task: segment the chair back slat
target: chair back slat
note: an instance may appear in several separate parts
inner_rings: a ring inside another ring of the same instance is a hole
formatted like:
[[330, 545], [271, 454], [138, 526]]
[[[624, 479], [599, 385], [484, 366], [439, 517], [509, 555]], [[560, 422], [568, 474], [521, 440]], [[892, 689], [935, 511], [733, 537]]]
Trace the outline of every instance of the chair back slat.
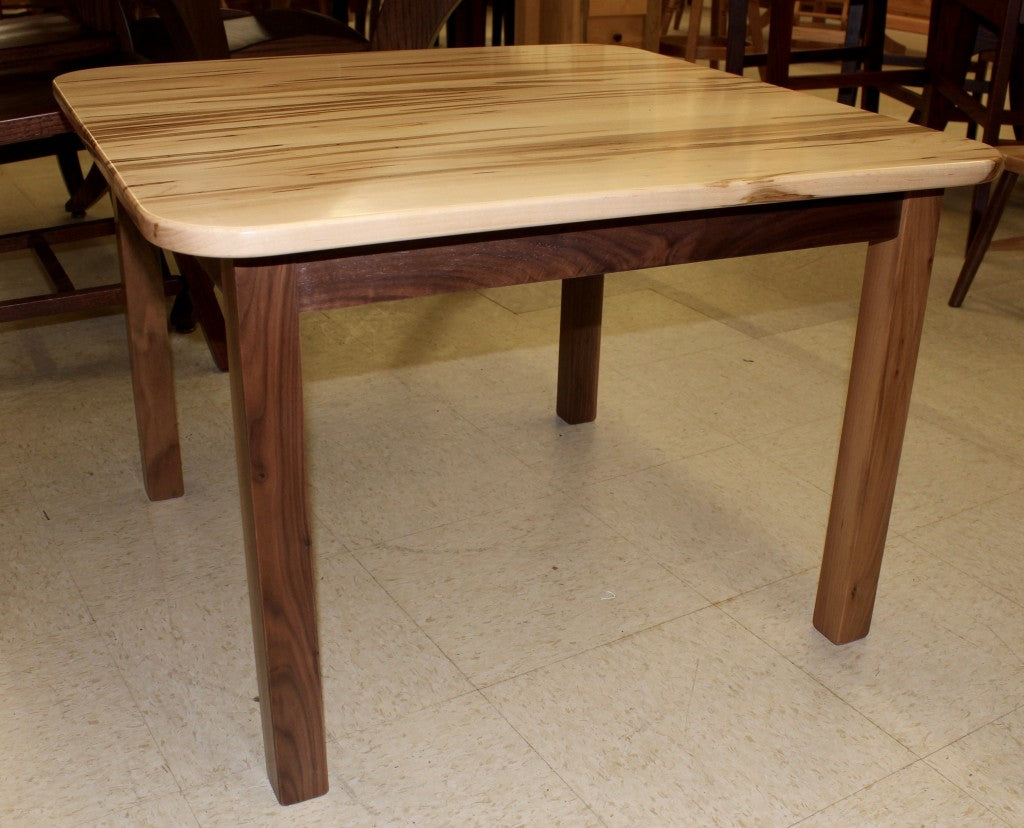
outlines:
[[452, 12], [459, 4], [461, 0], [384, 0], [376, 27], [371, 38], [371, 50], [391, 50], [428, 48], [433, 45], [443, 25]]

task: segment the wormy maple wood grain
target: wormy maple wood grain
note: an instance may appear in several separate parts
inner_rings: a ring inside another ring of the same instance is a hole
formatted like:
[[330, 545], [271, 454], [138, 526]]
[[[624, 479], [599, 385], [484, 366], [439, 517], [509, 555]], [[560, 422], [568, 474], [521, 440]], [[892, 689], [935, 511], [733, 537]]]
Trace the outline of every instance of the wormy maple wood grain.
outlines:
[[117, 196], [149, 241], [171, 250], [215, 257], [261, 256], [519, 227], [841, 195], [845, 196], [962, 185], [992, 175], [993, 155], [949, 136], [819, 99], [629, 48], [589, 45], [373, 53], [232, 61], [228, 70], [220, 62], [122, 67], [65, 75], [56, 83], [57, 98], [109, 173]]

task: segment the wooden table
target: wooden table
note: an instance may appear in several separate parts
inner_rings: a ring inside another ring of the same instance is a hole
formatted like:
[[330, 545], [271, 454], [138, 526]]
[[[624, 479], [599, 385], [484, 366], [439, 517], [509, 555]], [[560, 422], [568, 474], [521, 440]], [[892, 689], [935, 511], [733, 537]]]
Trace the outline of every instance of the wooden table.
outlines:
[[93, 70], [64, 76], [55, 85], [61, 105], [106, 172], [116, 198], [133, 382], [146, 488], [152, 499], [176, 497], [184, 491], [159, 267], [151, 245], [225, 260], [220, 270], [226, 306], [238, 464], [267, 764], [280, 802], [295, 802], [324, 793], [328, 786], [305, 469], [298, 316], [302, 311], [501, 285], [561, 279], [562, 296], [557, 413], [570, 424], [593, 420], [596, 410], [603, 272], [865, 240], [870, 246], [814, 623], [832, 642], [847, 642], [867, 634], [887, 528], [920, 334], [943, 187], [973, 184], [997, 173], [997, 154], [989, 148], [805, 95], [628, 48], [576, 45], [300, 57]]

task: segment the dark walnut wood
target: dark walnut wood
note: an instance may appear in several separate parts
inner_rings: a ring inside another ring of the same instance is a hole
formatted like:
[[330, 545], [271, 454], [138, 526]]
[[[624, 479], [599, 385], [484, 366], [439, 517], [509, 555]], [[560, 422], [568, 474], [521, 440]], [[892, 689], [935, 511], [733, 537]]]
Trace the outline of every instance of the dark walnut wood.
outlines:
[[597, 275], [612, 272], [812, 247], [877, 240], [894, 236], [898, 225], [899, 199], [892, 197], [767, 205], [665, 216], [632, 221], [566, 225], [560, 228], [469, 236], [449, 243], [409, 243], [343, 250], [305, 256], [281, 257], [296, 269], [300, 308], [305, 311], [474, 289]]

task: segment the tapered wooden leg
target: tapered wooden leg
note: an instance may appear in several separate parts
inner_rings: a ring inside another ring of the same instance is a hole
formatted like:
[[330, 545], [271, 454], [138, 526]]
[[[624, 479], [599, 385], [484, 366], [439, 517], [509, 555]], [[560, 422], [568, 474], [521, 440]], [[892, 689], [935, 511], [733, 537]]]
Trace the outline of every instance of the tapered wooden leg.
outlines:
[[567, 279], [562, 282], [561, 315], [556, 412], [568, 424], [577, 424], [592, 421], [596, 418], [604, 279], [603, 275]]
[[963, 266], [948, 302], [951, 307], [961, 306], [989, 247], [1002, 215], [1020, 175], [1005, 169], [996, 184], [986, 210], [968, 247]]
[[128, 215], [116, 204], [117, 215], [117, 237], [124, 289], [125, 315], [137, 422], [145, 488], [151, 501], [182, 496], [184, 489], [176, 414], [172, 360], [167, 325], [163, 275], [159, 261], [159, 251], [143, 238]]
[[894, 492], [922, 326], [942, 195], [926, 193], [910, 195], [904, 201], [899, 234], [895, 239], [870, 245], [866, 266], [847, 401], [814, 618], [815, 627], [836, 644], [863, 638], [869, 629]]
[[294, 275], [287, 266], [237, 267], [225, 262], [223, 274], [236, 445], [256, 661], [268, 775], [281, 804], [298, 802], [326, 793], [328, 784], [311, 541], [307, 501], [298, 318]]

